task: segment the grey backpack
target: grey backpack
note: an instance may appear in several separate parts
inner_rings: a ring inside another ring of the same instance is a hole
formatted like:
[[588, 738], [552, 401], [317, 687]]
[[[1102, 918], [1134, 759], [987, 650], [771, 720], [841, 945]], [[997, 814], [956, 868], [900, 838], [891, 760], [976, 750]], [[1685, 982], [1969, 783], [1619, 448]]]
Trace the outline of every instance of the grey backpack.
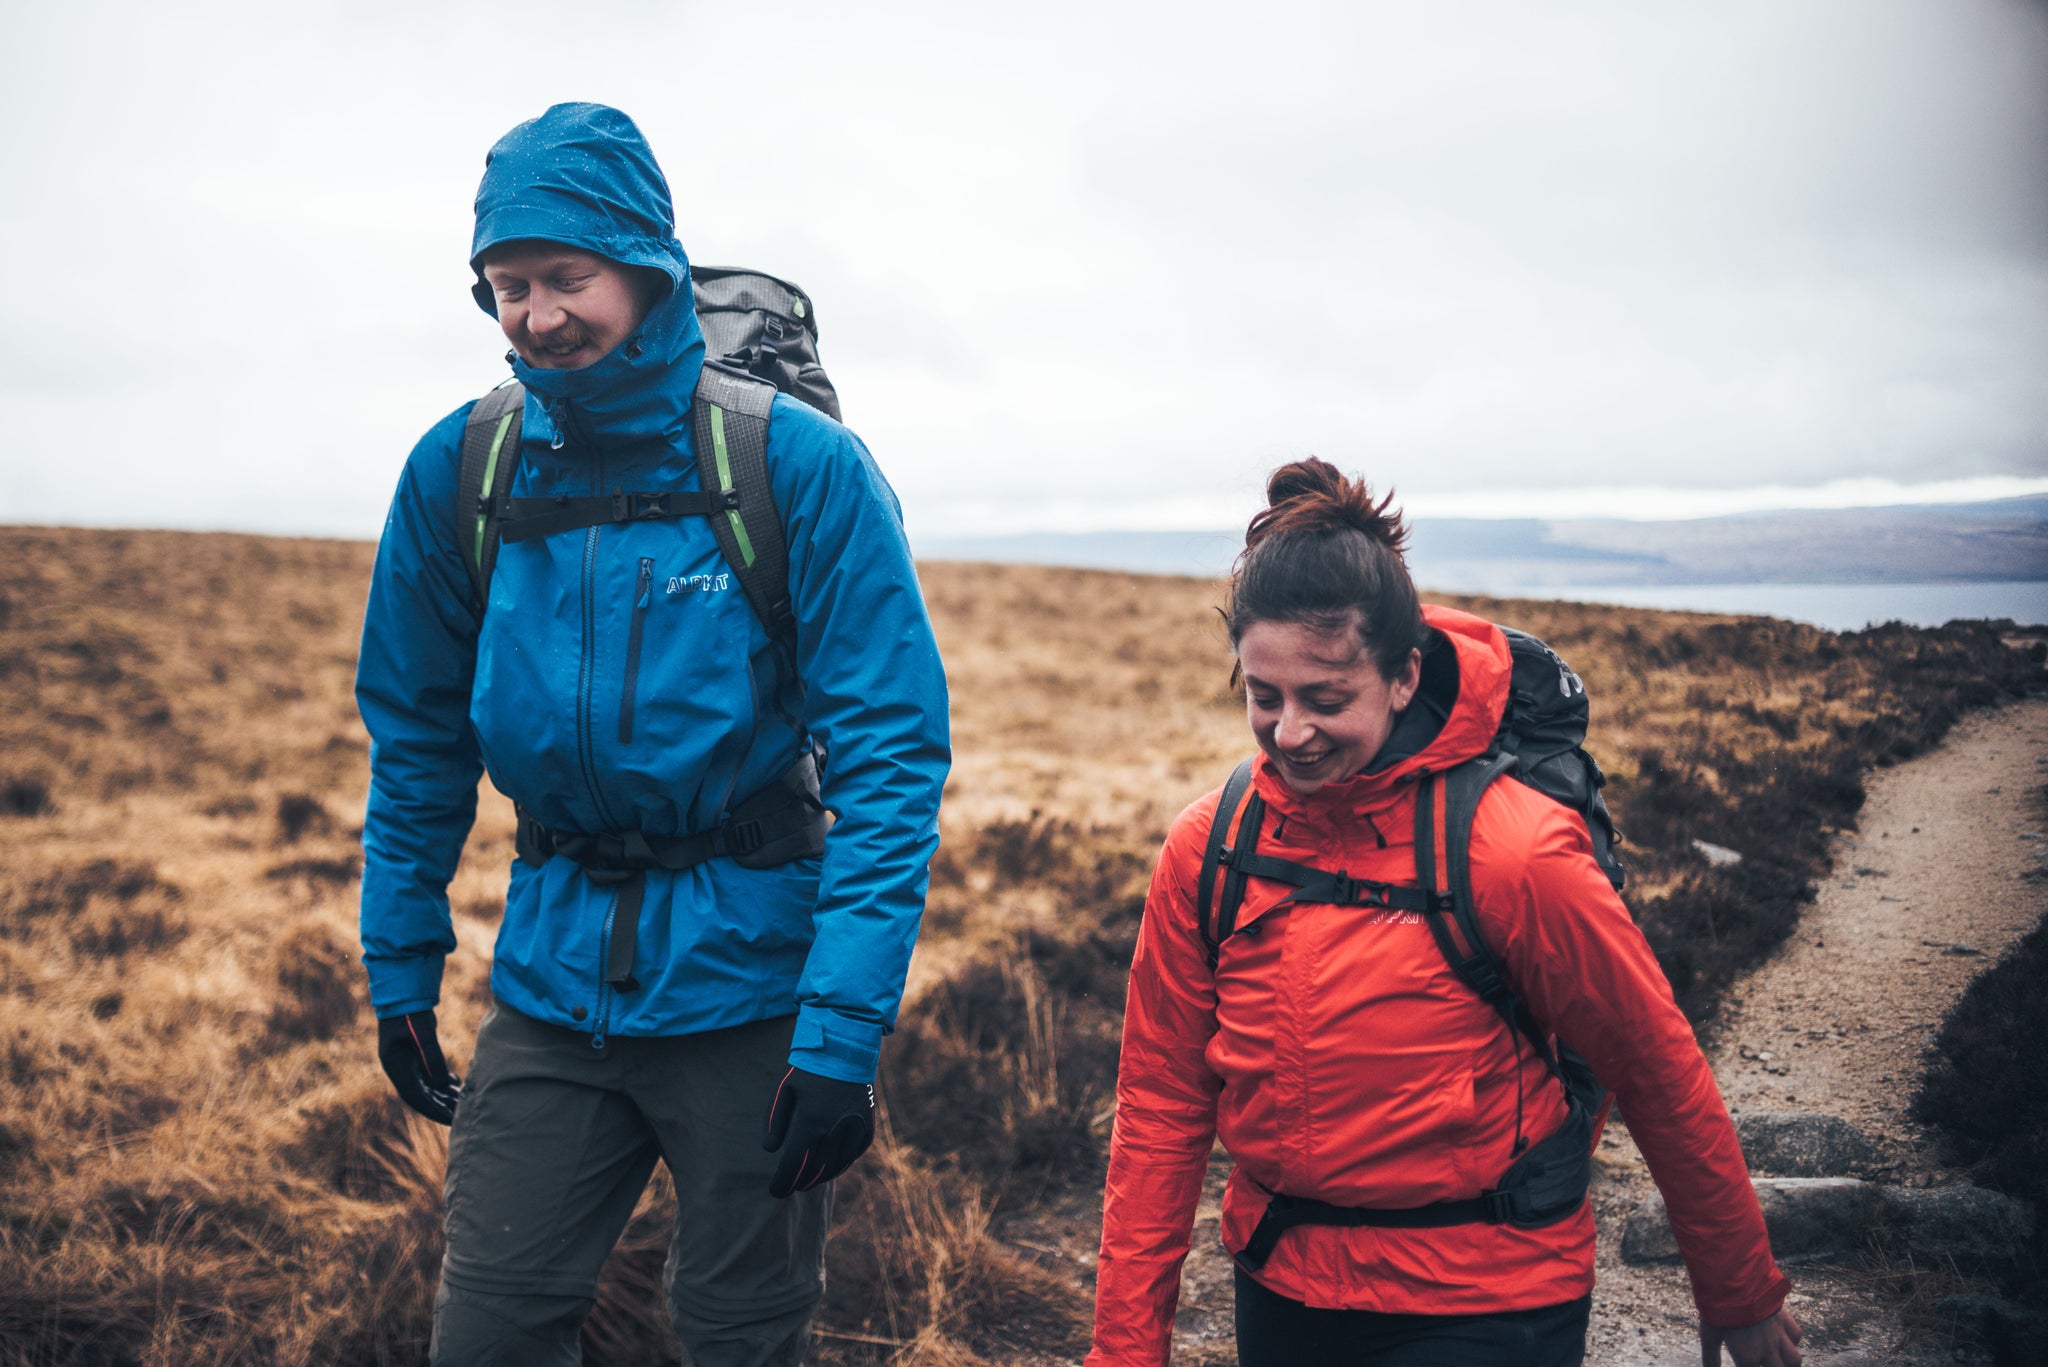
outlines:
[[836, 393], [818, 358], [816, 312], [808, 296], [795, 284], [745, 268], [692, 265], [691, 273], [697, 311], [706, 344], [706, 355], [729, 368], [749, 373], [838, 420], [842, 417]]

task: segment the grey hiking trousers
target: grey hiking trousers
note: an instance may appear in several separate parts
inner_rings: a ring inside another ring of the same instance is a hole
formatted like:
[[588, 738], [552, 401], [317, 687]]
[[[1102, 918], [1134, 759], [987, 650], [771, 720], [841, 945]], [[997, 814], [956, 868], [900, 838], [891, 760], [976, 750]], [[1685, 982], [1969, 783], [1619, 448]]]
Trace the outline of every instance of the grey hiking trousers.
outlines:
[[600, 1266], [626, 1225], [658, 1159], [668, 1164], [678, 1193], [678, 1216], [664, 1277], [673, 1322], [694, 1367], [793, 1367], [804, 1358], [812, 1312], [821, 1293], [830, 1184], [779, 1201], [766, 1193], [778, 1157], [760, 1148], [766, 1112], [787, 1058], [794, 1016], [688, 1036], [612, 1039], [603, 1057], [591, 1050], [590, 1036], [533, 1020], [499, 1005], [486, 1016], [454, 1121], [446, 1186], [447, 1250], [436, 1300], [431, 1360], [435, 1367], [551, 1367], [580, 1363], [579, 1329], [594, 1299]]

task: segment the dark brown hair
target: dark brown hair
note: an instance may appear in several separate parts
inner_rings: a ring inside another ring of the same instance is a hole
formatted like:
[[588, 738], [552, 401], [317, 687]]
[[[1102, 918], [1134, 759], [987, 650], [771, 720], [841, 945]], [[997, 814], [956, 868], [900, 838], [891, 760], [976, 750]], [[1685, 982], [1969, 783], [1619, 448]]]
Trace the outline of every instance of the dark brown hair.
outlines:
[[1328, 462], [1313, 457], [1282, 466], [1269, 477], [1268, 504], [1248, 525], [1245, 547], [1234, 563], [1225, 618], [1233, 647], [1252, 624], [1262, 621], [1302, 623], [1327, 632], [1355, 626], [1361, 644], [1383, 676], [1391, 679], [1425, 639], [1419, 601], [1402, 553], [1409, 533], [1390, 495], [1376, 502], [1364, 481], [1350, 479]]

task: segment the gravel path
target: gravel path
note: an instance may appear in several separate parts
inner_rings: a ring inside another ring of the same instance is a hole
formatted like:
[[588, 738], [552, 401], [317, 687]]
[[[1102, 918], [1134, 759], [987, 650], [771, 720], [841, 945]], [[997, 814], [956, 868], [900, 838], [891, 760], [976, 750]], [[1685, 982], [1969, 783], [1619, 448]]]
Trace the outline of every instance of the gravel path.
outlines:
[[[1906, 1114], [1932, 1033], [1972, 979], [2048, 913], [2048, 812], [2041, 799], [2048, 776], [2048, 700], [2031, 700], [1966, 717], [1936, 751], [1871, 777], [1858, 832], [1837, 837], [1834, 869], [1790, 943], [1734, 989], [1707, 1048], [1732, 1112], [1817, 1111], [1844, 1117], [1876, 1140], [1897, 1170], [1894, 1180], [1923, 1186], [1957, 1179], [1934, 1159], [1925, 1132]], [[1605, 1366], [1700, 1362], [1690, 1301], [1682, 1270], [1624, 1265], [1617, 1252], [1624, 1215], [1651, 1185], [1627, 1136], [1613, 1133], [1602, 1145], [1595, 1195], [1603, 1230], [1589, 1363]], [[1929, 1364], [1957, 1362], [1956, 1348], [1907, 1336], [1866, 1272], [1850, 1266], [1787, 1268], [1795, 1283], [1793, 1311], [1806, 1327], [1808, 1364]]]

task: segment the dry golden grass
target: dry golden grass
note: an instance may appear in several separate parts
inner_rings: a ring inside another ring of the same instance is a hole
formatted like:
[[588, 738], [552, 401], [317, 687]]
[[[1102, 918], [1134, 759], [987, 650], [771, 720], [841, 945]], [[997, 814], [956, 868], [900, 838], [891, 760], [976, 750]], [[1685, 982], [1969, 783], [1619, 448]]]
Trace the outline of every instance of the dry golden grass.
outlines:
[[[369, 545], [183, 534], [0, 528], [0, 1072], [0, 1364], [421, 1362], [438, 1251], [438, 1196], [446, 1133], [406, 1114], [377, 1069], [353, 931], [366, 744], [350, 691]], [[1060, 1360], [1085, 1347], [1088, 1285], [1070, 1246], [1036, 1254], [1003, 1232], [1042, 1210], [1085, 1211], [1100, 1168], [1128, 952], [1153, 851], [1171, 818], [1249, 749], [1209, 582], [1019, 567], [934, 564], [923, 569], [953, 688], [956, 760], [909, 1007], [884, 1064], [888, 1133], [843, 1184], [817, 1360], [931, 1367]], [[1586, 675], [1636, 878], [1630, 896], [1692, 1006], [1705, 1010], [1727, 971], [1774, 944], [1815, 867], [1824, 826], [1853, 819], [1860, 767], [1937, 737], [1955, 711], [2039, 679], [2039, 667], [1968, 629], [1836, 637], [1781, 623], [1549, 605], [1479, 603], [1479, 610], [1544, 634]], [[451, 1056], [464, 1059], [486, 1004], [489, 947], [511, 853], [510, 807], [489, 790], [452, 895], [462, 947], [450, 961], [441, 1020]], [[674, 1360], [655, 1289], [666, 1239], [664, 1189], [658, 1182], [613, 1261], [585, 1342], [592, 1363]], [[1766, 884], [1730, 883], [1689, 856], [1690, 834], [1752, 850]], [[1729, 903], [1779, 906], [1747, 930], [1731, 930]]]

